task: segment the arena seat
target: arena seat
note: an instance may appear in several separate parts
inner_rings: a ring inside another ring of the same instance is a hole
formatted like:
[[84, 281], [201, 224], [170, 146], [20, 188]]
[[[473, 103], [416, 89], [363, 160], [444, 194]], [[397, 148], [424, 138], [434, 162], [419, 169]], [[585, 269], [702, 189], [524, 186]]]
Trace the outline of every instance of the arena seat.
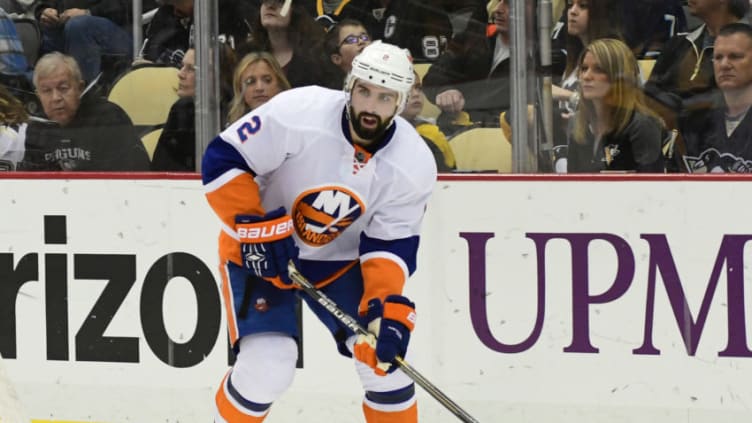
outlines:
[[639, 59], [638, 62], [643, 79], [646, 81], [650, 78], [651, 73], [656, 61], [655, 59]]
[[39, 56], [42, 39], [40, 30], [38, 24], [33, 18], [14, 17], [12, 20], [19, 38], [23, 47], [24, 51], [29, 67], [33, 68], [34, 67]]
[[142, 136], [141, 140], [148, 154], [150, 160], [154, 159], [153, 158], [154, 152], [160, 136], [163, 130], [164, 129], [160, 128], [149, 132]]
[[501, 128], [474, 128], [460, 133], [449, 140], [449, 144], [455, 156], [457, 171], [508, 173], [512, 171], [512, 152], [511, 143], [507, 140]]
[[166, 123], [170, 108], [177, 99], [178, 71], [175, 67], [144, 66], [133, 69], [120, 77], [113, 85], [108, 96], [108, 100], [122, 107], [131, 119], [139, 134], [142, 135]]
[[[439, 108], [432, 103], [432, 99], [426, 98], [423, 108], [420, 113], [419, 116], [426, 118], [436, 119], [441, 112]], [[418, 63], [414, 64], [414, 68], [417, 73], [422, 81], [425, 75], [430, 67], [431, 63]]]

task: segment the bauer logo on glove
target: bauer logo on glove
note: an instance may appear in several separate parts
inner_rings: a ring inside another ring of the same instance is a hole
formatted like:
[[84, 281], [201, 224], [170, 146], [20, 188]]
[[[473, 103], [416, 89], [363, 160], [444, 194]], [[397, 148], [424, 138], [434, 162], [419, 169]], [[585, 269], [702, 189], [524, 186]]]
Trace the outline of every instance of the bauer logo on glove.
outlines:
[[244, 267], [256, 275], [282, 289], [290, 289], [294, 286], [287, 273], [287, 263], [291, 260], [298, 264], [298, 249], [292, 237], [293, 231], [293, 224], [290, 217], [282, 207], [263, 216], [247, 215], [236, 215], [236, 229], [241, 247], [241, 253]]
[[287, 215], [287, 219], [281, 218], [268, 222], [260, 222], [254, 225], [237, 226], [237, 232], [242, 242], [266, 242], [283, 238], [292, 234], [293, 228], [292, 220]]

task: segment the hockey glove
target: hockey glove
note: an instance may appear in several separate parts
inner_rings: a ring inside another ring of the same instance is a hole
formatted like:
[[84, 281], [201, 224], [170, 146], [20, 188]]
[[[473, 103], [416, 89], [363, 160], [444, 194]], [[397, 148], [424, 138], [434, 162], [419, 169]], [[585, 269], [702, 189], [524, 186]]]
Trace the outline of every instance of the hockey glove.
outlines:
[[288, 275], [287, 268], [290, 259], [298, 266], [298, 249], [292, 237], [293, 230], [293, 223], [290, 216], [285, 213], [285, 208], [279, 208], [263, 216], [247, 215], [237, 215], [235, 228], [240, 240], [243, 265], [252, 273], [266, 280], [281, 289], [290, 289], [294, 286]]
[[368, 323], [369, 335], [359, 335], [354, 348], [354, 354], [357, 359], [372, 367], [377, 375], [383, 376], [394, 371], [397, 367], [394, 363], [397, 356], [404, 357], [407, 350], [411, 332], [414, 327], [416, 317], [414, 304], [404, 296], [396, 295], [391, 295], [385, 298], [383, 305], [379, 299], [371, 299], [368, 303], [368, 309], [363, 313]]

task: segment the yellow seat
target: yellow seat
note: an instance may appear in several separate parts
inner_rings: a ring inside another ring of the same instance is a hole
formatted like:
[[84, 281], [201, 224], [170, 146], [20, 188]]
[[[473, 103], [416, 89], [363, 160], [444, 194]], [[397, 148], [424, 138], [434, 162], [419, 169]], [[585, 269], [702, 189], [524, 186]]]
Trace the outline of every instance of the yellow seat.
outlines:
[[113, 86], [107, 99], [120, 106], [128, 115], [136, 127], [145, 127], [161, 125], [165, 123], [171, 107], [178, 98], [177, 93], [178, 82], [177, 69], [172, 67], [163, 67], [147, 66], [134, 69], [122, 76]]
[[637, 61], [638, 62], [643, 79], [646, 81], [648, 80], [650, 76], [656, 60], [654, 59], [642, 59]]
[[[419, 116], [426, 118], [436, 119], [441, 112], [439, 108], [434, 104], [432, 103], [433, 99], [425, 98], [424, 104]], [[414, 68], [417, 73], [422, 81], [424, 77], [431, 65], [431, 63], [417, 63], [419, 64], [414, 64]]]
[[448, 140], [454, 154], [458, 171], [481, 171], [507, 173], [512, 171], [512, 149], [501, 128], [475, 128], [461, 133]]
[[143, 136], [142, 136], [141, 140], [148, 154], [150, 160], [152, 160], [156, 146], [163, 130], [160, 128], [149, 132]]

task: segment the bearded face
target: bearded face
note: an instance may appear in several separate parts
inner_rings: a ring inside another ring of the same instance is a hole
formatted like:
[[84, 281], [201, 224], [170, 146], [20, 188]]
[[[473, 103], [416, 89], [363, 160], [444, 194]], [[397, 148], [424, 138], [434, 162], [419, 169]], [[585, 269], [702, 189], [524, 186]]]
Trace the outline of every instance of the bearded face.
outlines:
[[350, 107], [350, 116], [353, 117], [352, 124], [353, 129], [359, 138], [369, 141], [375, 140], [383, 136], [386, 131], [391, 120], [385, 122], [380, 116], [365, 112], [356, 113], [352, 104]]

